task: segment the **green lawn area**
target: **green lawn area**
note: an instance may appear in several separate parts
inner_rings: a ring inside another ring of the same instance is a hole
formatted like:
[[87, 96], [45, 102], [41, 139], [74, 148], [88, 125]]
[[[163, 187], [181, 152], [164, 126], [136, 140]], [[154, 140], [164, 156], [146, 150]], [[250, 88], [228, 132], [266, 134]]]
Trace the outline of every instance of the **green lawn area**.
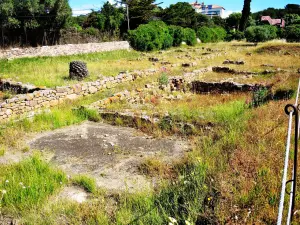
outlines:
[[69, 62], [76, 60], [81, 60], [86, 62], [90, 73], [90, 77], [84, 81], [95, 80], [101, 75], [106, 76], [115, 76], [121, 71], [151, 68], [151, 62], [147, 61], [138, 61], [140, 54], [139, 52], [132, 50], [130, 51], [124, 50], [114, 51], [69, 56], [49, 57], [43, 57], [29, 58], [15, 59], [10, 61], [4, 60], [0, 60], [0, 78], [10, 78], [16, 81], [33, 84], [37, 86], [45, 86], [50, 87], [66, 85], [79, 82], [77, 80], [68, 80], [69, 68]]

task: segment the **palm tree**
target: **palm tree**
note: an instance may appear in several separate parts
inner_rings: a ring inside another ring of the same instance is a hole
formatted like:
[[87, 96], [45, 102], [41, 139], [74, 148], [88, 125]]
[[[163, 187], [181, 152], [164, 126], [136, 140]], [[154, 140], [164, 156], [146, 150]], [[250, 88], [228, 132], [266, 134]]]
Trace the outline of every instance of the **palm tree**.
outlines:
[[244, 0], [244, 6], [242, 12], [242, 16], [240, 21], [240, 25], [239, 27], [240, 31], [244, 31], [250, 15], [251, 7], [251, 0]]

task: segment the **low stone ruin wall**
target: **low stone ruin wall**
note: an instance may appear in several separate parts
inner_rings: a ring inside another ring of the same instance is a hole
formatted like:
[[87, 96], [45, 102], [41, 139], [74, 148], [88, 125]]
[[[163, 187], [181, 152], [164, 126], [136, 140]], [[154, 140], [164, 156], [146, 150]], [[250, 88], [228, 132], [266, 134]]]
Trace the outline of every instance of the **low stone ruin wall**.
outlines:
[[235, 74], [250, 75], [258, 75], [258, 73], [256, 72], [245, 71], [241, 71], [229, 68], [230, 67], [226, 67], [216, 66], [217, 67], [213, 67], [212, 70], [213, 72], [220, 73], [226, 73]]
[[206, 131], [207, 130], [211, 130], [214, 125], [212, 123], [208, 122], [202, 124], [198, 123], [189, 123], [181, 121], [174, 121], [170, 116], [166, 115], [164, 116], [148, 115], [144, 113], [130, 112], [119, 112], [103, 110], [99, 109], [101, 110], [98, 111], [102, 119], [109, 123], [113, 125], [120, 125], [127, 126], [139, 129], [146, 131], [149, 131], [149, 129], [155, 129], [158, 127], [163, 130], [170, 133], [180, 133], [183, 135], [189, 135], [196, 134], [200, 130]]
[[125, 50], [130, 49], [130, 44], [126, 41], [121, 41], [117, 42], [107, 42], [99, 43], [77, 44], [58, 45], [54, 46], [45, 46], [33, 48], [16, 48], [4, 50], [0, 50], [0, 58], [5, 58], [9, 59], [27, 57], [50, 56], [72, 55], [79, 54], [84, 54], [88, 53], [108, 51], [119, 50]]
[[46, 89], [42, 87], [37, 87], [33, 85], [28, 84], [24, 84], [20, 82], [16, 82], [9, 79], [0, 79], [0, 91], [7, 91], [11, 92], [15, 94], [21, 94], [32, 93], [36, 91]]
[[243, 92], [248, 92], [257, 90], [261, 88], [265, 88], [269, 89], [272, 87], [255, 84], [243, 84], [232, 82], [208, 82], [198, 81], [194, 81], [189, 84], [191, 92], [199, 94], [206, 93], [222, 93]]
[[5, 100], [4, 102], [0, 102], [0, 120], [7, 119], [13, 116], [19, 115], [37, 110], [44, 107], [50, 107], [55, 106], [67, 100], [74, 100], [80, 97], [95, 93], [103, 89], [110, 88], [117, 84], [130, 81], [134, 81], [138, 77], [142, 77], [155, 74], [158, 71], [155, 69], [148, 69], [150, 70], [131, 72], [133, 73], [122, 73], [115, 77], [107, 77], [102, 80], [98, 80], [93, 82], [79, 83], [74, 85], [61, 87], [57, 87], [54, 89], [48, 89], [35, 91], [32, 93], [20, 94], [10, 99]]

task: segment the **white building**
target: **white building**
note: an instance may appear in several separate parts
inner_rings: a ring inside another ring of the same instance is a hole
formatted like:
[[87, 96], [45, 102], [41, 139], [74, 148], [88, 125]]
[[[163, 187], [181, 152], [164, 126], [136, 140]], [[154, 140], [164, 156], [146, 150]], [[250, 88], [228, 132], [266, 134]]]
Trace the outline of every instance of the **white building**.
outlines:
[[200, 4], [197, 0], [196, 2], [190, 4], [192, 5], [192, 6], [196, 11], [198, 13], [204, 14], [210, 17], [217, 16], [222, 17], [224, 14], [225, 8], [221, 7], [223, 6], [215, 5], [205, 5], [204, 2]]

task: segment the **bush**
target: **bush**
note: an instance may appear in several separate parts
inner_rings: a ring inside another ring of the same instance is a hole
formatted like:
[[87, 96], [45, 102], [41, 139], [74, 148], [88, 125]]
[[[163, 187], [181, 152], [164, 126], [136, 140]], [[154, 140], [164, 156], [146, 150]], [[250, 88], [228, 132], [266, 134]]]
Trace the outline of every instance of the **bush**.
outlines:
[[159, 85], [168, 85], [169, 81], [169, 79], [166, 73], [162, 73], [158, 79]]
[[286, 40], [289, 42], [300, 42], [300, 25], [293, 25], [286, 27], [285, 36], [286, 36]]
[[184, 31], [184, 41], [185, 41], [187, 45], [193, 46], [197, 44], [197, 40], [196, 33], [193, 29], [189, 28], [185, 28]]
[[170, 34], [173, 38], [173, 46], [177, 47], [181, 45], [181, 44], [184, 40], [185, 39], [185, 35], [184, 28], [183, 28], [179, 26], [176, 26], [173, 25], [169, 26], [169, 32]]
[[226, 40], [229, 41], [235, 40], [240, 41], [244, 39], [245, 37], [245, 36], [244, 32], [243, 32], [236, 30], [231, 30], [227, 36], [226, 35]]
[[153, 21], [149, 23], [144, 25], [141, 25], [136, 29], [132, 31], [129, 31], [129, 41], [132, 47], [137, 50], [144, 51], [148, 51], [164, 49], [171, 47], [173, 44], [173, 37], [170, 35], [169, 30], [167, 26], [164, 22], [160, 21]]
[[197, 31], [197, 35], [200, 40], [204, 43], [215, 42], [223, 41], [226, 38], [227, 34], [227, 33], [224, 28], [220, 27], [216, 27], [212, 28], [206, 27], [205, 26], [200, 28]]
[[83, 33], [94, 36], [98, 36], [100, 34], [99, 30], [93, 27], [89, 27], [89, 28], [82, 30]]
[[213, 36], [213, 32], [212, 32], [211, 28], [209, 28], [204, 26], [200, 28], [197, 31], [197, 36], [203, 43], [207, 43], [211, 42]]
[[269, 98], [270, 94], [268, 89], [266, 88], [260, 88], [257, 90], [253, 91], [252, 102], [252, 106], [257, 107], [263, 105]]
[[211, 41], [215, 42], [219, 42], [222, 41], [226, 38], [227, 34], [227, 33], [224, 28], [220, 27], [214, 27], [216, 28], [211, 28], [213, 32], [214, 36], [213, 34], [213, 40]]
[[252, 26], [247, 28], [245, 32], [245, 36], [248, 42], [263, 42], [277, 38], [277, 28], [274, 26], [268, 25], [264, 25], [262, 26]]

